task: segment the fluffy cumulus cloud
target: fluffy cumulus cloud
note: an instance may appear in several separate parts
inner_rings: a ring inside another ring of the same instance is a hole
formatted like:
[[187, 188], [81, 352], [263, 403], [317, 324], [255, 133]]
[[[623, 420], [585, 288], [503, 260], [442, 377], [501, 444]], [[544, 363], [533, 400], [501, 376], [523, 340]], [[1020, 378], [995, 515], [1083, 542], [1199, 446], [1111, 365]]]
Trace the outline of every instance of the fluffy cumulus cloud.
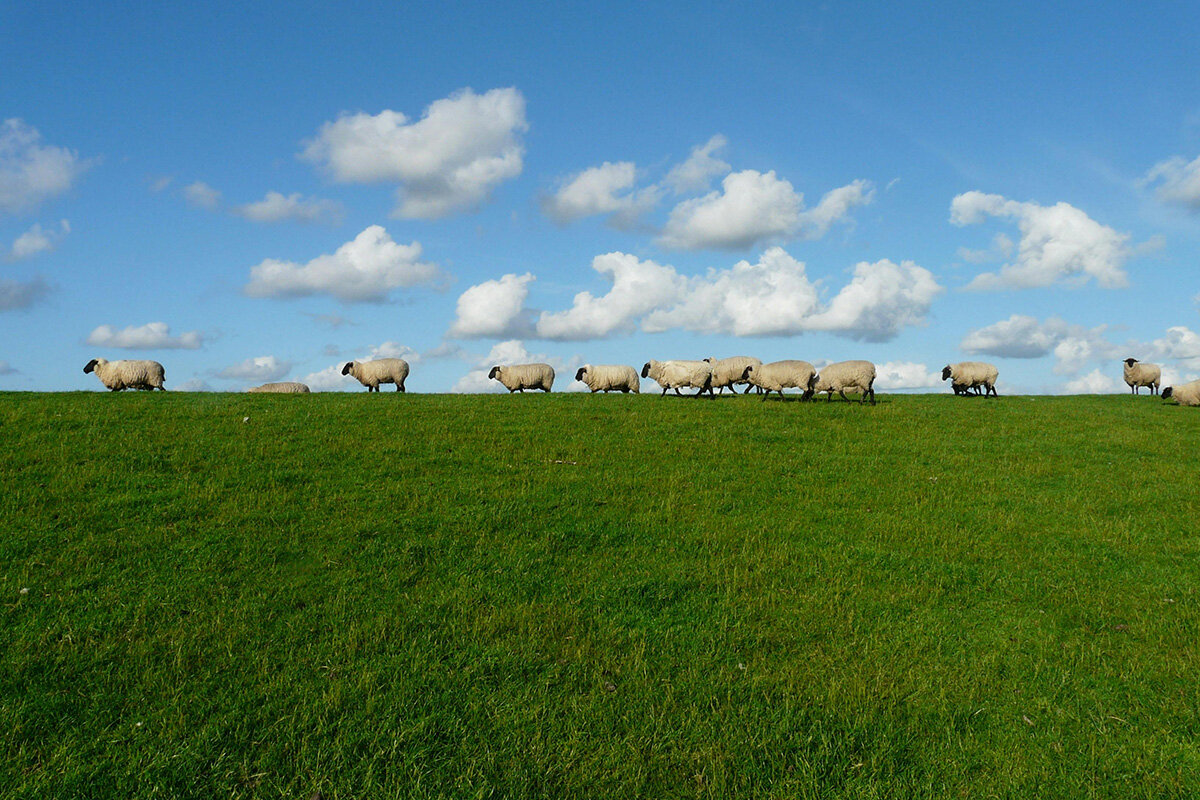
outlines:
[[663, 181], [677, 194], [707, 190], [713, 177], [731, 172], [731, 165], [713, 155], [726, 147], [727, 141], [725, 137], [718, 134], [702, 145], [693, 148], [688, 159], [672, 168]]
[[183, 188], [182, 192], [185, 199], [188, 203], [196, 207], [212, 211], [220, 207], [221, 192], [202, 181], [196, 181]]
[[905, 327], [923, 324], [932, 302], [943, 290], [930, 271], [910, 261], [905, 261], [898, 265], [885, 259], [874, 263], [862, 262], [855, 267], [853, 280], [839, 291], [824, 311], [813, 316], [806, 324], [807, 329], [828, 331], [859, 340], [881, 342], [893, 338]]
[[522, 275], [510, 274], [472, 286], [461, 294], [456, 305], [456, 317], [447, 335], [456, 338], [507, 338], [523, 336], [531, 332], [530, 312], [525, 309], [525, 301], [529, 292], [528, 285], [536, 279], [530, 272]]
[[345, 183], [399, 182], [398, 204], [392, 215], [407, 218], [433, 219], [477, 206], [500, 184], [519, 175], [523, 168], [523, 147], [520, 136], [527, 128], [524, 97], [514, 88], [502, 88], [478, 94], [467, 88], [429, 105], [420, 120], [412, 121], [399, 111], [386, 110], [374, 115], [362, 113], [345, 115], [322, 126], [316, 137], [304, 143], [301, 158], [324, 167], [335, 180]]
[[[924, 324], [931, 302], [943, 291], [929, 271], [908, 261], [898, 265], [887, 260], [857, 265], [852, 280], [827, 303], [821, 301], [819, 287], [807, 277], [805, 266], [779, 247], [770, 248], [754, 263], [744, 260], [727, 269], [710, 269], [706, 274], [688, 277], [672, 267], [619, 252], [596, 256], [591, 267], [611, 284], [607, 293], [579, 292], [568, 310], [541, 312], [531, 334], [541, 339], [564, 341], [600, 339], [641, 330], [648, 332], [678, 330], [746, 336], [792, 335], [810, 331], [827, 331], [851, 338], [870, 341], [889, 341], [904, 327]], [[525, 283], [534, 279], [526, 274], [517, 286], [515, 275], [474, 287], [487, 289], [467, 304], [472, 314], [463, 314], [463, 300], [452, 335], [463, 335], [463, 320], [473, 320], [472, 331], [513, 331], [512, 320], [525, 320]]]
[[60, 222], [58, 229], [52, 227], [47, 229], [42, 228], [40, 224], [35, 223], [30, 229], [20, 235], [12, 244], [9, 255], [10, 260], [20, 260], [32, 257], [41, 253], [52, 251], [60, 240], [68, 234], [70, 230], [69, 222], [65, 219]]
[[321, 222], [336, 223], [341, 220], [343, 213], [341, 205], [334, 201], [315, 198], [306, 198], [296, 192], [286, 196], [276, 191], [268, 191], [262, 200], [237, 207], [234, 212], [245, 218], [256, 222], [271, 223], [294, 221], [305, 223], [314, 223]]
[[541, 203], [543, 211], [559, 224], [566, 224], [589, 216], [608, 215], [610, 224], [622, 229], [633, 227], [641, 215], [656, 204], [661, 193], [657, 187], [652, 186], [639, 190], [635, 190], [636, 168], [632, 162], [605, 162], [601, 166], [589, 168], [565, 180], [556, 193], [544, 198]]
[[227, 379], [260, 382], [276, 381], [288, 374], [292, 367], [292, 363], [288, 361], [282, 361], [271, 355], [248, 358], [238, 364], [227, 367], [215, 373], [217, 377]]
[[780, 247], [774, 247], [765, 252], [756, 263], [743, 260], [728, 269], [711, 269], [704, 275], [686, 279], [678, 294], [645, 319], [643, 329], [656, 332], [679, 328], [701, 332], [724, 333], [740, 336], [771, 335], [795, 333], [803, 329], [803, 323], [820, 307], [817, 287], [807, 277], [804, 264], [796, 260]]
[[90, 165], [87, 161], [81, 160], [75, 152], [64, 148], [42, 144], [40, 132], [20, 119], [6, 119], [0, 126], [0, 212], [17, 213], [35, 208], [44, 202], [68, 191], [76, 180]]
[[8, 279], [0, 279], [0, 312], [6, 311], [27, 309], [41, 300], [49, 294], [51, 290], [50, 284], [43, 278], [39, 276], [27, 281]]
[[643, 261], [632, 255], [615, 252], [593, 258], [592, 268], [611, 282], [612, 288], [599, 298], [586, 291], [575, 295], [571, 309], [559, 312], [541, 314], [537, 322], [537, 335], [544, 339], [575, 340], [602, 338], [615, 333], [632, 331], [638, 319], [660, 306], [678, 301], [687, 282], [672, 267], [660, 265], [652, 261]]
[[1144, 184], [1156, 186], [1155, 193], [1159, 200], [1165, 203], [1184, 207], [1193, 211], [1200, 211], [1200, 156], [1190, 162], [1181, 157], [1173, 157], [1157, 164], [1148, 172], [1144, 179]]
[[1184, 326], [1175, 326], [1167, 329], [1165, 335], [1149, 343], [1146, 349], [1148, 358], [1173, 359], [1182, 367], [1189, 369], [1200, 369], [1200, 335]]
[[931, 371], [923, 364], [915, 362], [905, 362], [891, 361], [877, 366], [877, 376], [874, 388], [882, 390], [921, 389], [942, 387], [941, 370]]
[[385, 229], [376, 225], [367, 228], [353, 240], [342, 245], [335, 253], [320, 256], [302, 265], [294, 262], [267, 259], [251, 269], [250, 282], [243, 288], [246, 295], [253, 297], [287, 298], [326, 294], [347, 303], [360, 302], [383, 302], [393, 290], [420, 285], [432, 285], [445, 277], [436, 265], [420, 261], [422, 250], [420, 243], [402, 245], [395, 243]]
[[574, 373], [583, 362], [582, 357], [575, 355], [566, 359], [539, 353], [530, 353], [521, 340], [508, 340], [495, 344], [486, 356], [475, 359], [469, 372], [458, 380], [451, 391], [457, 393], [502, 393], [508, 391], [500, 383], [487, 377], [492, 367], [497, 365], [529, 363], [549, 363], [556, 371], [555, 383], [556, 391], [579, 391], [582, 387], [578, 384], [571, 386]]
[[659, 241], [665, 247], [690, 250], [709, 249], [742, 249], [765, 242], [797, 237], [818, 238], [824, 235], [833, 223], [846, 217], [852, 208], [871, 202], [873, 190], [868, 182], [858, 181], [827, 193], [817, 207], [806, 210], [801, 196], [787, 180], [778, 178], [773, 171], [762, 173], [750, 169], [727, 175], [722, 182], [722, 189], [681, 203], [672, 210]]
[[1070, 394], [1104, 394], [1117, 392], [1123, 390], [1127, 391], [1127, 387], [1114, 375], [1107, 373], [1101, 369], [1097, 368], [1086, 374], [1066, 382], [1062, 388], [1063, 393]]
[[119, 330], [110, 325], [102, 325], [94, 329], [86, 340], [87, 344], [99, 347], [126, 349], [197, 349], [202, 346], [204, 338], [200, 332], [193, 331], [174, 336], [170, 334], [169, 326], [163, 322], [153, 322], [139, 327], [130, 326]]
[[1009, 200], [999, 195], [971, 191], [957, 196], [952, 200], [950, 220], [953, 224], [963, 226], [981, 223], [988, 217], [1016, 219], [1020, 233], [1015, 260], [1002, 266], [999, 271], [980, 273], [966, 288], [983, 290], [1044, 287], [1059, 283], [1077, 286], [1093, 279], [1104, 288], [1118, 288], [1128, 285], [1124, 265], [1133, 253], [1128, 243], [1130, 237], [1095, 221], [1081, 210], [1063, 202], [1050, 206]]

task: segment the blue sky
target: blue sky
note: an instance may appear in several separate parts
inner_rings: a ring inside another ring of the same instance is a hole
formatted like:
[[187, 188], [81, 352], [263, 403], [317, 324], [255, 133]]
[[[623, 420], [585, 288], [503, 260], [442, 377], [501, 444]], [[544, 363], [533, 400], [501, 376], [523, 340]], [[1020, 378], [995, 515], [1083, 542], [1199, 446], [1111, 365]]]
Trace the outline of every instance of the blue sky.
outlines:
[[267, 380], [303, 380], [320, 390], [362, 389], [336, 373], [347, 359], [399, 354], [411, 362], [410, 391], [495, 390], [485, 377], [491, 363], [549, 359], [567, 387], [575, 365], [743, 354], [824, 362], [863, 357], [879, 365], [881, 390], [947, 390], [938, 373], [948, 361], [988, 360], [1000, 367], [1002, 393], [1120, 392], [1121, 358], [1161, 362], [1169, 383], [1200, 377], [1200, 62], [1194, 42], [1200, 11], [1194, 4], [824, 4], [785, 10], [738, 4], [276, 4], [187, 6], [42, 2], [0, 8], [0, 390], [101, 389], [81, 368], [91, 358], [152, 358], [165, 364], [168, 388], [242, 389]]

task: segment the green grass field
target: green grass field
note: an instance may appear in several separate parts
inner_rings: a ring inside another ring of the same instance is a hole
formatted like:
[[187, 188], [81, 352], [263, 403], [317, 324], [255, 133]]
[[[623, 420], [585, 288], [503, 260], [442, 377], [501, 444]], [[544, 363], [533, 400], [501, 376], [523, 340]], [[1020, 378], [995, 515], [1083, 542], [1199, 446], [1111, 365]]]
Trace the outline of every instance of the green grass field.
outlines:
[[0, 394], [0, 796], [27, 798], [324, 797], [1115, 798], [1188, 797], [1200, 790], [1200, 413], [1143, 396], [967, 398], [881, 395], [877, 407], [727, 397], [714, 402], [611, 395], [426, 396], [380, 395]]

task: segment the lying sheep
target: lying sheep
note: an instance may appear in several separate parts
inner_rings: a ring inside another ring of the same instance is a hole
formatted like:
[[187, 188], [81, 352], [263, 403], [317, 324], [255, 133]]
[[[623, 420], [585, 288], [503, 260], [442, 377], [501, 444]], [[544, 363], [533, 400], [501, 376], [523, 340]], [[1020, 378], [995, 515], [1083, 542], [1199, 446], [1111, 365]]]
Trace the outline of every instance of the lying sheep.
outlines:
[[954, 393], [966, 395], [973, 389], [975, 394], [991, 395], [998, 396], [995, 386], [998, 376], [998, 370], [994, 365], [984, 362], [960, 362], [944, 366], [942, 373], [942, 380], [951, 380]]
[[158, 389], [166, 391], [164, 386], [165, 374], [164, 367], [158, 362], [150, 360], [119, 360], [111, 362], [103, 358], [90, 360], [82, 370], [86, 374], [94, 372], [104, 386], [114, 392], [123, 390], [127, 388], [143, 390], [151, 390]]
[[700, 390], [694, 396], [699, 397], [706, 389], [712, 398], [716, 398], [712, 386], [712, 366], [704, 361], [677, 360], [663, 361], [650, 360], [643, 367], [641, 377], [654, 379], [663, 389], [661, 396], [665, 396], [668, 389], [673, 389], [678, 396], [683, 394], [679, 391], [681, 387], [696, 387]]
[[310, 388], [305, 384], [298, 382], [279, 382], [275, 383], [267, 383], [247, 390], [251, 393], [310, 393]]
[[763, 398], [764, 402], [772, 391], [777, 391], [783, 398], [783, 389], [788, 388], [804, 389], [802, 400], [812, 399], [817, 373], [815, 367], [808, 362], [800, 360], [783, 360], [766, 364], [746, 366], [742, 379], [764, 390]]
[[555, 378], [555, 372], [550, 365], [541, 363], [503, 366], [494, 366], [489, 373], [488, 378], [497, 380], [511, 392], [518, 391], [522, 393], [526, 389], [542, 389], [549, 394]]
[[341, 371], [341, 375], [349, 375], [355, 378], [371, 392], [378, 392], [381, 383], [395, 383], [397, 392], [406, 392], [404, 384], [410, 370], [409, 365], [405, 360], [396, 358], [385, 358], [362, 362], [356, 361], [346, 362]]
[[586, 364], [579, 368], [575, 376], [575, 380], [586, 384], [592, 393], [599, 391], [609, 392], [614, 391], [640, 393], [640, 381], [637, 373], [633, 367], [625, 365], [594, 365]]
[[1145, 386], [1150, 388], [1152, 395], [1158, 394], [1161, 378], [1161, 369], [1157, 364], [1141, 363], [1135, 358], [1127, 358], [1124, 362], [1123, 375], [1124, 381], [1131, 389], [1131, 393], [1138, 394], [1139, 387]]
[[1200, 379], [1177, 387], [1167, 387], [1163, 388], [1161, 396], [1164, 399], [1175, 399], [1178, 404], [1184, 406], [1200, 406]]
[[748, 367], [762, 365], [762, 360], [752, 357], [738, 356], [723, 359], [707, 358], [703, 360], [712, 366], [713, 375], [712, 380], [712, 387], [720, 393], [727, 387], [736, 394], [734, 386], [738, 384], [746, 384], [745, 394], [755, 387], [744, 379], [745, 372]]
[[876, 376], [875, 366], [869, 361], [851, 360], [828, 365], [820, 370], [813, 388], [814, 393], [828, 392], [827, 401], [831, 401], [835, 390], [843, 399], [849, 401], [845, 393], [847, 389], [860, 392], [860, 404], [869, 400], [871, 404], [875, 405], [875, 394], [872, 386]]

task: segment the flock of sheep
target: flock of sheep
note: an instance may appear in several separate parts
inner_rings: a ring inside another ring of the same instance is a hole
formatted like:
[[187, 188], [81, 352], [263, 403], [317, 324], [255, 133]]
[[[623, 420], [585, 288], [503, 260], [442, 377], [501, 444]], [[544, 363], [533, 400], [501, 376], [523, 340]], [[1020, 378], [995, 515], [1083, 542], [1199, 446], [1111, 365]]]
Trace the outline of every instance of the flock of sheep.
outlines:
[[[593, 393], [603, 391], [640, 392], [640, 378], [651, 378], [661, 387], [663, 396], [671, 389], [682, 396], [681, 388], [696, 388], [696, 398], [707, 392], [712, 397], [728, 388], [734, 393], [736, 385], [760, 391], [764, 400], [772, 391], [783, 395], [783, 389], [800, 389], [804, 401], [824, 392], [831, 401], [835, 392], [848, 402], [847, 391], [858, 393], [861, 403], [875, 403], [876, 368], [871, 362], [856, 360], [833, 363], [817, 370], [811, 363], [797, 359], [764, 363], [756, 358], [742, 356], [723, 359], [648, 361], [639, 374], [629, 365], [583, 365], [574, 376]], [[95, 373], [104, 386], [112, 391], [164, 389], [165, 371], [161, 363], [149, 360], [118, 360], [92, 359], [84, 368], [84, 373]], [[343, 366], [340, 374], [354, 377], [371, 392], [389, 382], [400, 392], [404, 392], [410, 366], [403, 359], [387, 358], [368, 361], [350, 361]], [[950, 380], [954, 394], [996, 396], [997, 367], [983, 362], [961, 362], [943, 367], [941, 380]], [[556, 371], [546, 363], [494, 366], [487, 377], [504, 385], [511, 393], [530, 389], [551, 392]], [[1124, 361], [1123, 379], [1135, 395], [1143, 385], [1158, 395], [1161, 378], [1161, 367], [1129, 358]], [[1187, 406], [1200, 406], [1200, 379], [1177, 387], [1163, 387], [1161, 396]], [[300, 382], [264, 383], [249, 392], [284, 393], [309, 393], [309, 387]]]

